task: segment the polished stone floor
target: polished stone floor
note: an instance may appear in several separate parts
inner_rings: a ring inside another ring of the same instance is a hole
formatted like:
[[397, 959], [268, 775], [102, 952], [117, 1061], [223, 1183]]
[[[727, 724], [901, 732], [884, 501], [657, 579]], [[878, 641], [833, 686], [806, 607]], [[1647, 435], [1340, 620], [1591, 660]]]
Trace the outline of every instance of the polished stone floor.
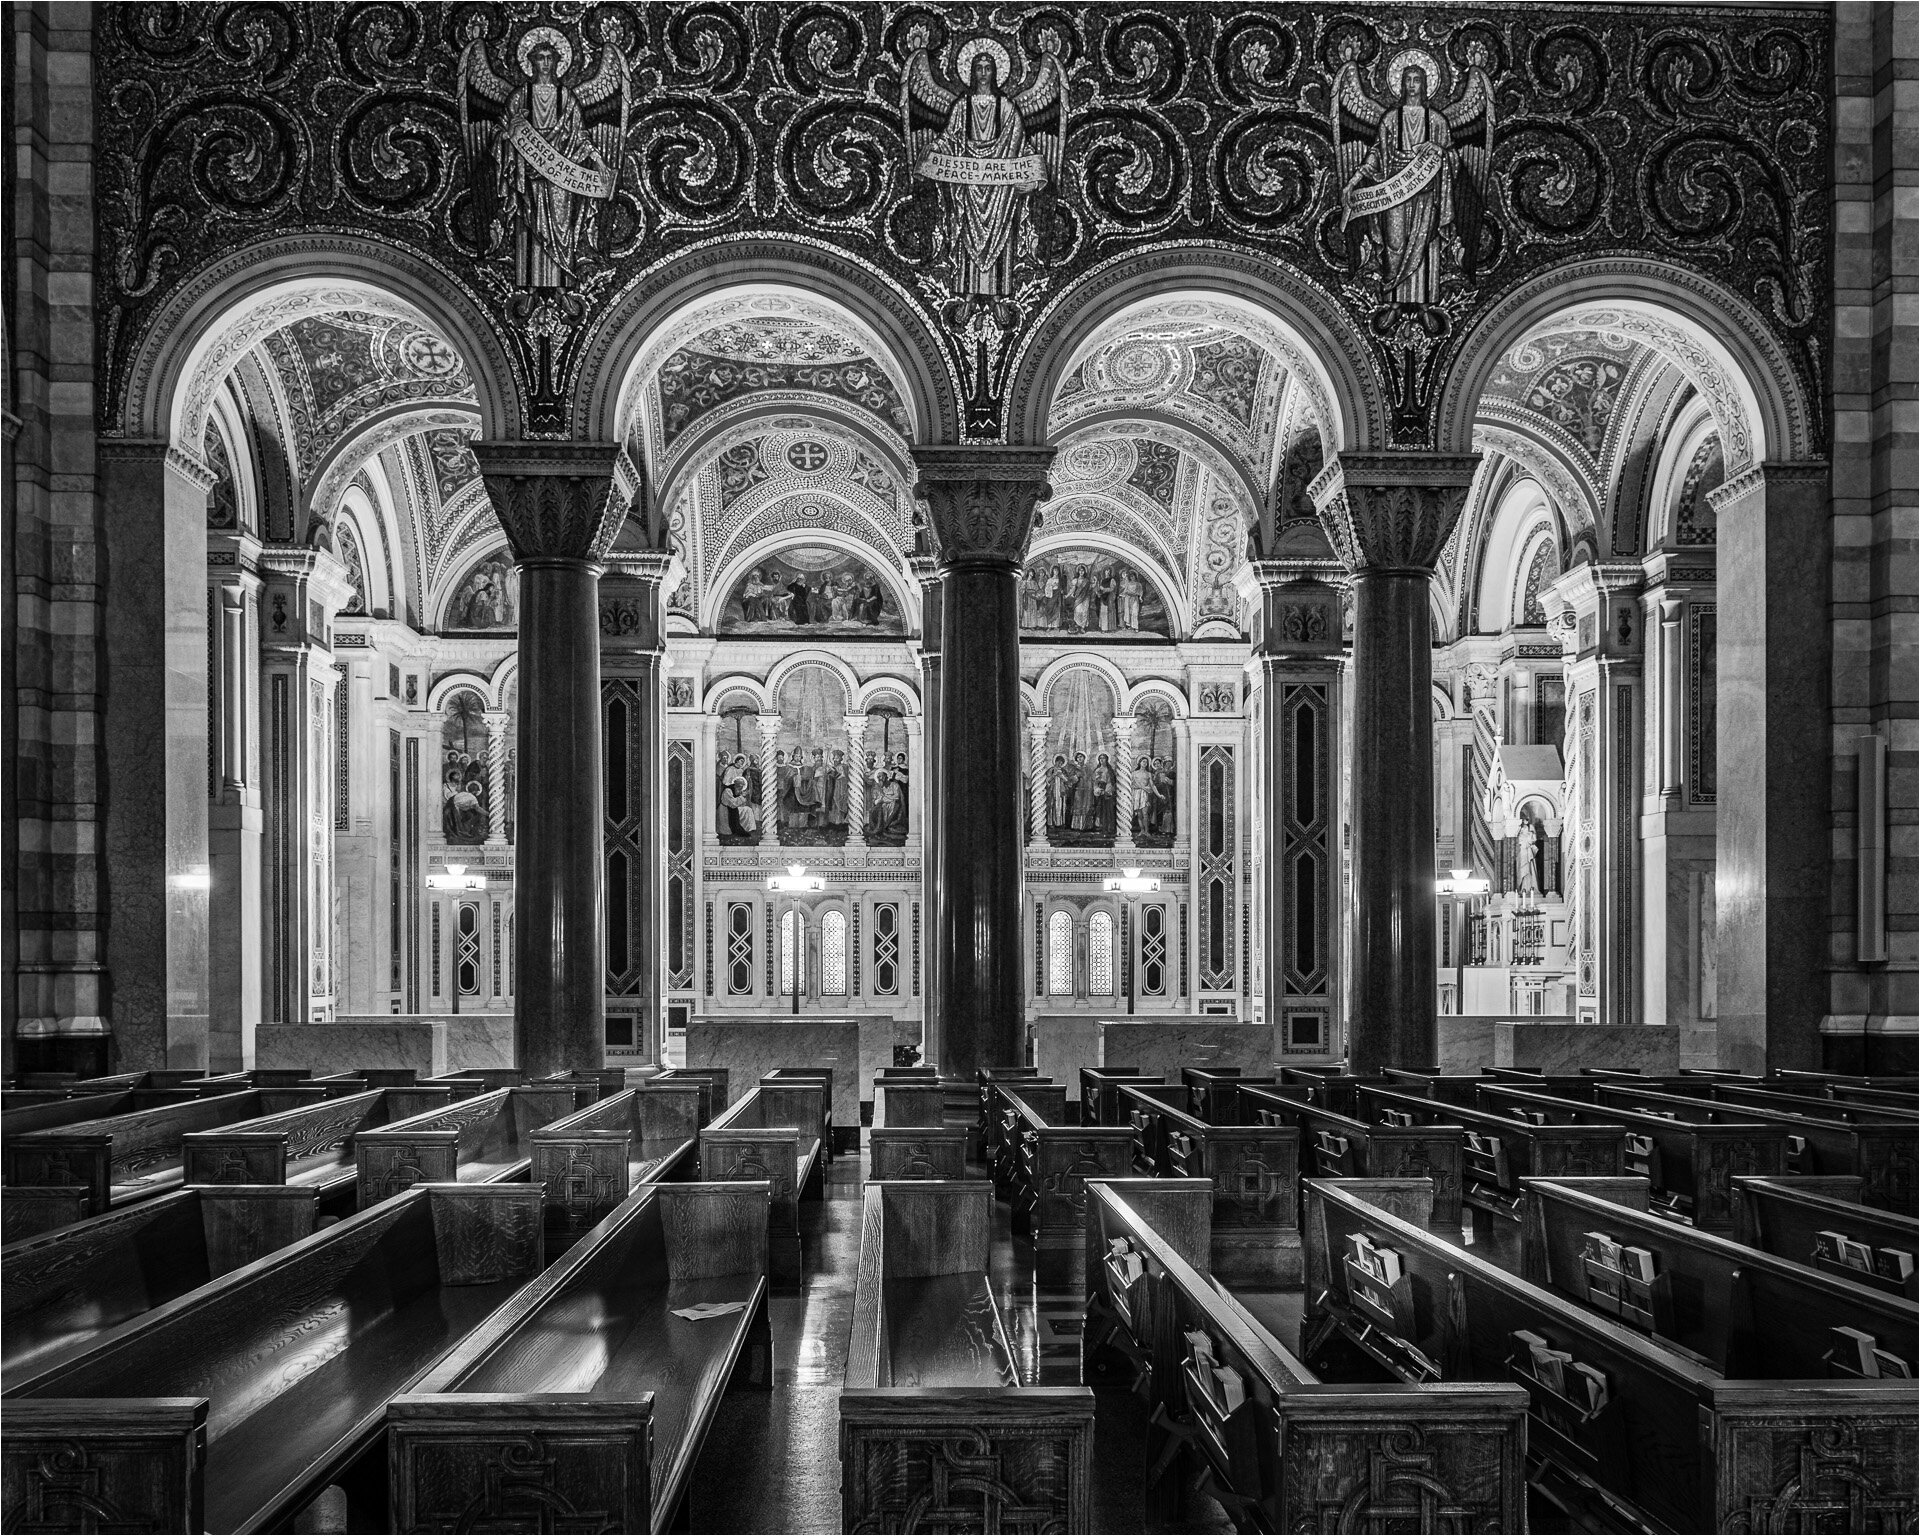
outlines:
[[[828, 1174], [825, 1200], [801, 1207], [807, 1279], [798, 1295], [776, 1296], [771, 1307], [776, 1375], [772, 1394], [732, 1393], [721, 1407], [695, 1478], [692, 1529], [709, 1532], [835, 1532], [841, 1530], [837, 1400], [847, 1358], [858, 1257], [864, 1154], [839, 1158]], [[1085, 1298], [1076, 1292], [1041, 1290], [1034, 1283], [1032, 1246], [1011, 1232], [1008, 1207], [997, 1203], [992, 1277], [1024, 1380], [1035, 1385], [1072, 1385], [1080, 1383], [1079, 1337]], [[1122, 1386], [1096, 1387], [1092, 1527], [1097, 1532], [1145, 1532], [1146, 1409]], [[1301, 1309], [1300, 1293], [1235, 1293], [1285, 1342], [1297, 1341]], [[1171, 1521], [1150, 1528], [1200, 1533], [1226, 1533], [1234, 1529], [1220, 1505], [1203, 1495], [1187, 1491]]]

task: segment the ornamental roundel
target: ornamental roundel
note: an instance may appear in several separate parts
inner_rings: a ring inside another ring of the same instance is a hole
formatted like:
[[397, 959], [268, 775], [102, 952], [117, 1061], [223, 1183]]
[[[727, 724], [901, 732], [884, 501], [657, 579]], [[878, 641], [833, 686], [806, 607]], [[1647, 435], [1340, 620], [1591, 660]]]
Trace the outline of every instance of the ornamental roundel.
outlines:
[[[1570, 258], [1651, 261], [1734, 292], [1766, 328], [1802, 400], [1823, 399], [1831, 242], [1829, 70], [1834, 16], [1817, 8], [1635, 6], [1594, 15], [1562, 8], [1219, 6], [1188, 4], [700, 6], [315, 2], [291, 6], [126, 4], [102, 13], [93, 51], [104, 422], [152, 382], [153, 327], [267, 238], [381, 241], [496, 326], [533, 436], [571, 436], [619, 325], [643, 307], [655, 276], [752, 241], [832, 266], [944, 354], [934, 388], [973, 439], [1005, 437], [1028, 341], [1053, 335], [1058, 299], [1080, 280], [1117, 260], [1178, 262], [1202, 244], [1221, 252], [1221, 272], [1278, 273], [1369, 351], [1393, 446], [1432, 442], [1442, 381], [1481, 315]], [[1146, 387], [1169, 362], [1149, 345], [1113, 359], [1128, 387]]]

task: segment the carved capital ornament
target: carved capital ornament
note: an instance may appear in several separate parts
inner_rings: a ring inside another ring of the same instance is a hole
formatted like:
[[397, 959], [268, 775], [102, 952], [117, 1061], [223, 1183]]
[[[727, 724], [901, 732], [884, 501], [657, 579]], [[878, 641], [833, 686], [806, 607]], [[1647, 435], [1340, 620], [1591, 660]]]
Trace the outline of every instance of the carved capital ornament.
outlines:
[[472, 445], [489, 497], [517, 560], [565, 559], [600, 563], [610, 546], [623, 510], [612, 493], [617, 448], [612, 444], [520, 441], [492, 442], [476, 441]]
[[1040, 504], [1052, 496], [1048, 473], [1056, 452], [1051, 447], [928, 447], [913, 451], [920, 474], [917, 490], [925, 505], [927, 523], [942, 566], [1017, 565], [1023, 561]]
[[1465, 502], [1480, 456], [1404, 452], [1343, 454], [1314, 481], [1311, 490], [1323, 529], [1346, 567], [1354, 573], [1432, 572]]

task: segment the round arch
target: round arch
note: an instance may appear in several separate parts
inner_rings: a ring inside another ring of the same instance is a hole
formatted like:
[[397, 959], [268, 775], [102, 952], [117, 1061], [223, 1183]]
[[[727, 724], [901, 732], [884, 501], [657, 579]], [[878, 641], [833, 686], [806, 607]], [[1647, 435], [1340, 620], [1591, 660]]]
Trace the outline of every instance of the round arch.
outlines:
[[434, 713], [442, 713], [453, 697], [462, 692], [474, 692], [489, 711], [500, 707], [500, 698], [494, 693], [494, 678], [473, 668], [463, 668], [437, 677], [427, 695], [427, 708]]
[[[804, 541], [837, 549], [866, 561], [887, 584], [902, 616], [905, 634], [894, 638], [905, 639], [920, 633], [921, 620], [919, 583], [909, 581], [897, 565], [900, 558], [896, 552], [894, 566], [882, 562], [879, 549], [834, 529], [805, 530]], [[704, 585], [701, 596], [700, 630], [712, 633], [730, 592], [743, 573], [756, 562], [801, 539], [794, 529], [784, 529], [764, 536], [734, 552]]]
[[[1080, 547], [1092, 549], [1123, 559], [1142, 573], [1153, 585], [1170, 619], [1170, 627], [1176, 631], [1170, 638], [1181, 640], [1190, 637], [1194, 624], [1183, 592], [1172, 585], [1164, 569], [1152, 561], [1141, 558], [1143, 553], [1138, 547], [1107, 533], [1096, 531], [1083, 531], [1070, 528], [1032, 540], [1027, 556], [1028, 565], [1057, 549]], [[1075, 638], [1070, 635], [1060, 640], [1035, 642], [1072, 645]]]
[[718, 718], [723, 715], [723, 707], [730, 703], [736, 695], [744, 693], [751, 699], [756, 713], [767, 713], [771, 711], [770, 696], [763, 681], [744, 673], [728, 673], [706, 684], [703, 691], [707, 714]]
[[705, 307], [731, 292], [788, 291], [838, 309], [877, 341], [877, 358], [894, 364], [904, 383], [917, 444], [955, 443], [960, 435], [959, 387], [927, 316], [906, 294], [871, 270], [817, 242], [802, 239], [718, 237], [681, 250], [638, 277], [610, 305], [586, 341], [573, 402], [575, 427], [596, 441], [620, 439], [637, 403], [630, 397], [637, 367], [661, 336], [687, 311]]
[[476, 408], [461, 402], [417, 401], [398, 402], [373, 413], [333, 444], [303, 479], [297, 526], [305, 529], [317, 517], [325, 521], [352, 480], [368, 462], [394, 444], [417, 433], [439, 429], [478, 431], [481, 419]]
[[1110, 688], [1117, 713], [1128, 696], [1130, 687], [1120, 668], [1104, 656], [1084, 651], [1071, 651], [1048, 664], [1035, 681], [1034, 693], [1037, 700], [1047, 700], [1055, 683], [1065, 674], [1074, 670], [1086, 669], [1096, 672]]
[[1240, 492], [1245, 506], [1255, 518], [1266, 497], [1255, 467], [1244, 463], [1238, 452], [1200, 424], [1156, 408], [1114, 407], [1098, 409], [1062, 425], [1058, 445], [1063, 453], [1079, 439], [1112, 434], [1131, 425], [1143, 425], [1182, 441], [1174, 445], [1197, 460], [1202, 466]]
[[1803, 387], [1781, 345], [1758, 313], [1741, 298], [1709, 279], [1676, 266], [1647, 259], [1596, 258], [1564, 263], [1537, 275], [1485, 310], [1466, 334], [1442, 387], [1438, 410], [1439, 450], [1451, 453], [1471, 452], [1474, 420], [1488, 380], [1502, 355], [1529, 336], [1575, 313], [1591, 324], [1602, 311], [1615, 311], [1642, 342], [1663, 351], [1703, 396], [1723, 398], [1715, 408], [1729, 432], [1739, 431], [1743, 440], [1740, 467], [1772, 459], [1806, 460], [1814, 456], [1816, 424]]
[[858, 696], [860, 684], [857, 674], [842, 657], [828, 650], [810, 647], [782, 657], [769, 672], [763, 691], [764, 697], [770, 701], [770, 708], [777, 708], [780, 690], [791, 675], [803, 667], [814, 666], [825, 668], [842, 684], [849, 704]]
[[867, 711], [892, 701], [899, 705], [903, 718], [918, 717], [921, 713], [921, 703], [918, 684], [904, 677], [891, 674], [879, 674], [862, 684], [853, 706], [860, 711]]
[[1136, 682], [1125, 700], [1124, 707], [1128, 713], [1136, 713], [1140, 704], [1156, 699], [1168, 703], [1174, 719], [1185, 720], [1191, 717], [1186, 693], [1176, 681], [1149, 677]]
[[255, 341], [303, 315], [353, 307], [404, 316], [437, 333], [458, 351], [473, 382], [483, 434], [492, 438], [521, 436], [520, 403], [508, 354], [492, 323], [451, 274], [417, 254], [351, 235], [300, 233], [256, 241], [209, 264], [179, 284], [149, 318], [130, 354], [126, 387], [113, 420], [120, 435], [181, 442], [196, 429], [213, 388]]
[[872, 454], [895, 478], [905, 494], [915, 482], [917, 473], [901, 442], [869, 416], [839, 402], [819, 397], [800, 401], [766, 401], [758, 396], [715, 410], [674, 446], [656, 477], [653, 494], [664, 506], [719, 453], [774, 428], [780, 420], [808, 416], [823, 436], [837, 436]]
[[1387, 440], [1387, 404], [1366, 343], [1334, 299], [1284, 264], [1241, 249], [1196, 240], [1114, 257], [1084, 274], [1048, 303], [1015, 356], [1005, 410], [1005, 424], [1010, 441], [1047, 442], [1050, 413], [1059, 384], [1074, 356], [1099, 330], [1133, 308], [1187, 293], [1240, 308], [1280, 330], [1297, 348], [1296, 366], [1314, 374], [1329, 404], [1329, 452], [1383, 445]]

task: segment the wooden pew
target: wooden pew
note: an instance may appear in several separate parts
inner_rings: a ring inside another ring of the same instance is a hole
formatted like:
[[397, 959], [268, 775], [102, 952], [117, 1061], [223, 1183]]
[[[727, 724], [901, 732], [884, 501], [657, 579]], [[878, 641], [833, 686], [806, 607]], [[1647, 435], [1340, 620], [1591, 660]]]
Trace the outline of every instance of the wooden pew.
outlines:
[[36, 1186], [81, 1186], [89, 1192], [88, 1214], [97, 1215], [109, 1208], [157, 1195], [182, 1183], [183, 1138], [190, 1132], [229, 1125], [325, 1099], [325, 1088], [244, 1089], [208, 1098], [100, 1118], [17, 1136], [5, 1146], [6, 1184]]
[[313, 1189], [330, 1209], [337, 1202], [352, 1210], [357, 1190], [356, 1142], [360, 1135], [451, 1104], [450, 1089], [408, 1087], [372, 1090], [348, 1097], [331, 1099], [209, 1131], [192, 1132], [182, 1137], [184, 1180], [188, 1185], [295, 1185]]
[[533, 1132], [576, 1111], [584, 1090], [570, 1084], [500, 1088], [355, 1135], [353, 1143], [358, 1207], [361, 1211], [418, 1183], [502, 1183], [527, 1179], [531, 1169]]
[[[1743, 1178], [1733, 1179], [1733, 1240], [1910, 1301], [1920, 1297], [1920, 1221], [1911, 1216], [1869, 1208], [1858, 1203], [1861, 1181], [1855, 1176]], [[1851, 1262], [1832, 1234], [1863, 1246]], [[1872, 1267], [1863, 1273], [1860, 1261]]]
[[1857, 1175], [1863, 1179], [1861, 1200], [1868, 1205], [1913, 1215], [1916, 1209], [1915, 1163], [1920, 1139], [1913, 1121], [1852, 1123], [1835, 1119], [1819, 1119], [1790, 1110], [1764, 1108], [1748, 1102], [1726, 1104], [1679, 1095], [1638, 1091], [1623, 1085], [1606, 1084], [1598, 1090], [1601, 1106], [1642, 1109], [1652, 1114], [1668, 1114], [1703, 1124], [1754, 1123], [1784, 1127], [1788, 1134], [1787, 1171], [1800, 1174]]
[[913, 1178], [958, 1179], [966, 1177], [966, 1145], [969, 1131], [963, 1126], [913, 1128], [877, 1127], [869, 1132], [871, 1180], [909, 1179]]
[[1013, 1105], [1020, 1101], [1035, 1106], [1044, 1122], [1057, 1125], [1066, 1123], [1064, 1087], [1049, 1080], [1027, 1077], [997, 1079], [986, 1084], [985, 1128], [982, 1156], [989, 1173], [1001, 1190], [1005, 1192], [1014, 1174], [1013, 1163], [1019, 1145], [1013, 1134], [1017, 1117]]
[[[861, 1249], [848, 1362], [839, 1404], [843, 1530], [1014, 1530], [1089, 1531], [1095, 1396], [1085, 1387], [1023, 1387], [988, 1273], [992, 1228], [992, 1188], [981, 1181], [870, 1182], [865, 1187]], [[969, 1474], [961, 1476], [955, 1458], [962, 1444]]]
[[1089, 1187], [1087, 1320], [1083, 1336], [1083, 1375], [1092, 1380], [1116, 1354], [1126, 1361], [1150, 1410], [1149, 1528], [1169, 1528], [1183, 1461], [1195, 1462], [1206, 1491], [1224, 1506], [1240, 1530], [1524, 1530], [1524, 1393], [1518, 1386], [1466, 1383], [1350, 1387], [1322, 1381], [1249, 1313], [1208, 1271], [1212, 1191], [1205, 1180], [1094, 1181]]
[[769, 1272], [776, 1287], [791, 1288], [799, 1285], [804, 1270], [798, 1208], [801, 1200], [822, 1198], [824, 1154], [820, 1135], [826, 1086], [815, 1080], [785, 1080], [767, 1077], [699, 1132], [700, 1179], [709, 1182], [765, 1181], [771, 1186], [768, 1220]]
[[[1134, 1134], [1132, 1171], [1152, 1177], [1207, 1180], [1214, 1190], [1208, 1270], [1225, 1279], [1268, 1286], [1297, 1286], [1302, 1279], [1298, 1214], [1301, 1133], [1296, 1125], [1240, 1122], [1237, 1097], [1215, 1092], [1212, 1100], [1228, 1123], [1212, 1124], [1187, 1109], [1185, 1100], [1199, 1091], [1186, 1085], [1120, 1084], [1117, 1090]], [[1244, 1088], [1260, 1088], [1259, 1079], [1222, 1079]]]
[[877, 1108], [876, 1125], [891, 1128], [916, 1128], [939, 1127], [945, 1124], [946, 1104], [948, 1089], [935, 1078], [908, 1080], [875, 1080], [875, 1095]]
[[703, 1108], [703, 1125], [709, 1123], [730, 1105], [730, 1068], [721, 1066], [698, 1068], [670, 1068], [655, 1081], [669, 1080], [677, 1082], [696, 1081], [704, 1083], [708, 1091]]
[[0, 1243], [11, 1244], [88, 1219], [90, 1192], [79, 1186], [9, 1186], [0, 1197]]
[[1233, 1115], [1234, 1090], [1238, 1085], [1277, 1086], [1277, 1079], [1269, 1076], [1245, 1075], [1240, 1068], [1209, 1068], [1181, 1067], [1181, 1083], [1191, 1091], [1188, 1106], [1191, 1113], [1202, 1121], [1220, 1124], [1230, 1123]]
[[[1665, 1094], [1799, 1114], [1817, 1119], [1836, 1120], [1848, 1123], [1901, 1123], [1920, 1126], [1920, 1109], [1912, 1105], [1885, 1105], [1859, 1102], [1806, 1093], [1795, 1093], [1778, 1084], [1746, 1080], [1731, 1083], [1726, 1080], [1694, 1077], [1668, 1080], [1643, 1086]], [[1611, 1086], [1632, 1088], [1633, 1084], [1617, 1081]]]
[[1452, 1074], [1390, 1067], [1383, 1070], [1384, 1083], [1366, 1085], [1393, 1091], [1421, 1095], [1452, 1106], [1471, 1109], [1477, 1107], [1477, 1086], [1491, 1080], [1486, 1074]]
[[825, 1163], [830, 1164], [841, 1150], [858, 1153], [860, 1126], [857, 1117], [853, 1126], [837, 1126], [833, 1114], [833, 1094], [834, 1069], [829, 1066], [776, 1067], [768, 1076], [775, 1079], [788, 1080], [812, 1080], [820, 1082], [825, 1089], [820, 1130]]
[[179, 1089], [146, 1090], [142, 1089], [60, 1097], [12, 1107], [0, 1112], [0, 1144], [9, 1143], [19, 1136], [35, 1131], [54, 1129], [177, 1103], [192, 1103], [198, 1097], [189, 1090]]
[[[1850, 1327], [1873, 1336], [1910, 1380], [1920, 1365], [1920, 1308], [1908, 1300], [1650, 1214], [1645, 1180], [1528, 1179], [1526, 1189], [1523, 1273], [1527, 1279], [1705, 1359], [1728, 1378], [1815, 1378], [1863, 1374], [1835, 1366], [1833, 1328]], [[1652, 1256], [1653, 1271], [1636, 1275], [1633, 1261], [1611, 1262], [1611, 1250], [1594, 1248], [1595, 1235]]]
[[350, 1513], [349, 1529], [386, 1530], [384, 1466], [379, 1464], [388, 1404], [543, 1267], [540, 1192], [526, 1186], [424, 1185], [370, 1208], [112, 1330], [89, 1351], [46, 1372], [12, 1378], [0, 1407], [9, 1508], [72, 1509], [75, 1450], [84, 1447], [95, 1528], [233, 1532], [286, 1529], [322, 1489], [338, 1483], [352, 1495], [369, 1481], [362, 1457], [373, 1454], [378, 1496]]
[[545, 1190], [545, 1222], [549, 1255], [558, 1254], [606, 1217], [638, 1187], [689, 1176], [697, 1164], [701, 1091], [696, 1083], [623, 1091], [533, 1132], [531, 1179]]
[[1492, 1221], [1510, 1224], [1512, 1236], [1519, 1233], [1522, 1178], [1533, 1176], [1621, 1176], [1624, 1171], [1625, 1128], [1595, 1125], [1536, 1126], [1474, 1108], [1368, 1085], [1356, 1089], [1363, 1119], [1384, 1123], [1447, 1124], [1462, 1127], [1462, 1202], [1474, 1227], [1476, 1242], [1493, 1238]]
[[1064, 1087], [1012, 1079], [995, 1084], [998, 1158], [994, 1168], [996, 1190], [1011, 1204], [1014, 1230], [1033, 1239], [1037, 1279], [1042, 1286], [1073, 1285], [1083, 1252], [1085, 1178], [1125, 1175], [1132, 1160], [1133, 1136], [1127, 1128], [1077, 1125], [1066, 1121]]
[[[1428, 1233], [1419, 1222], [1371, 1203], [1375, 1187], [1364, 1182], [1309, 1180], [1304, 1213], [1309, 1282], [1303, 1353], [1311, 1367], [1357, 1352], [1402, 1378], [1519, 1382], [1530, 1395], [1526, 1442], [1535, 1477], [1558, 1502], [1585, 1513], [1571, 1528], [1631, 1529], [1636, 1522], [1671, 1531], [1805, 1529], [1820, 1522], [1834, 1495], [1878, 1508], [1910, 1510], [1915, 1496], [1916, 1413], [1912, 1383], [1889, 1381], [1730, 1380], [1703, 1361], [1488, 1263]], [[1367, 1239], [1375, 1263], [1400, 1267], [1400, 1280], [1384, 1285], [1356, 1256], [1355, 1237]], [[1523, 1334], [1541, 1340], [1541, 1361]]]
[[997, 1114], [992, 1086], [995, 1081], [1016, 1080], [1041, 1081], [1037, 1068], [1025, 1066], [978, 1069], [975, 1076], [976, 1112], [972, 1138], [969, 1144], [969, 1158], [985, 1161], [990, 1169], [993, 1164], [992, 1140], [994, 1133], [991, 1120]]
[[1166, 1081], [1162, 1075], [1146, 1073], [1130, 1067], [1096, 1068], [1083, 1066], [1079, 1072], [1080, 1119], [1082, 1124], [1095, 1125], [1125, 1124], [1126, 1120], [1120, 1109], [1116, 1088], [1119, 1083], [1160, 1083]]
[[[576, 1530], [643, 1532], [691, 1529], [690, 1490], [701, 1448], [727, 1386], [772, 1384], [764, 1184], [687, 1184], [646, 1186], [624, 1201], [565, 1257], [486, 1320], [387, 1409], [390, 1530], [404, 1533], [467, 1530]], [[704, 1306], [732, 1309], [702, 1319], [679, 1316], [677, 1310]]]
[[1534, 1123], [1557, 1124], [1618, 1125], [1626, 1130], [1624, 1173], [1648, 1178], [1656, 1205], [1706, 1231], [1726, 1233], [1732, 1225], [1730, 1179], [1739, 1174], [1768, 1175], [1786, 1173], [1787, 1128], [1756, 1121], [1713, 1125], [1677, 1121], [1612, 1105], [1598, 1106], [1496, 1085], [1480, 1089], [1482, 1108], [1514, 1118], [1542, 1117]]
[[315, 1191], [283, 1186], [225, 1186], [218, 1189], [188, 1187], [6, 1247], [0, 1256], [6, 1279], [0, 1290], [0, 1368], [37, 1374], [90, 1348], [108, 1330], [314, 1232], [319, 1213]]
[[[1458, 1121], [1409, 1125], [1372, 1125], [1346, 1115], [1299, 1102], [1270, 1090], [1248, 1085], [1239, 1091], [1240, 1123], [1296, 1127], [1299, 1133], [1299, 1159], [1302, 1177], [1429, 1178], [1434, 1184], [1431, 1217], [1435, 1231], [1458, 1234], [1463, 1224], [1464, 1129]], [[1356, 1101], [1361, 1079], [1348, 1079], [1346, 1089]]]

